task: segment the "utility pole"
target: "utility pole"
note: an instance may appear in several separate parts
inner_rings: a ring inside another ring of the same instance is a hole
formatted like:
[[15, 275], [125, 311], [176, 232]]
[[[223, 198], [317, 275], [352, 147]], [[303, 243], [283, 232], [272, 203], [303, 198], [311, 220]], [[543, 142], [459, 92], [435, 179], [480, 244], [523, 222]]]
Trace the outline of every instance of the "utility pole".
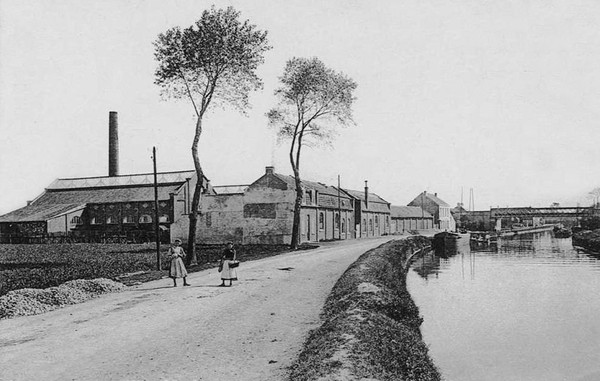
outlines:
[[152, 157], [153, 161], [154, 188], [154, 220], [155, 236], [156, 240], [157, 270], [161, 271], [160, 270], [160, 242], [159, 229], [158, 194], [157, 174], [156, 155], [156, 147], [153, 147], [153, 153]]
[[422, 224], [422, 229], [425, 229], [424, 222], [424, 196], [425, 192], [424, 190], [421, 194], [421, 200], [422, 218], [421, 220]]
[[342, 228], [341, 219], [341, 208], [340, 189], [340, 176], [338, 173], [338, 184], [337, 188], [338, 198], [338, 222], [337, 220], [338, 228], [338, 234], [340, 241], [341, 239], [341, 226]]

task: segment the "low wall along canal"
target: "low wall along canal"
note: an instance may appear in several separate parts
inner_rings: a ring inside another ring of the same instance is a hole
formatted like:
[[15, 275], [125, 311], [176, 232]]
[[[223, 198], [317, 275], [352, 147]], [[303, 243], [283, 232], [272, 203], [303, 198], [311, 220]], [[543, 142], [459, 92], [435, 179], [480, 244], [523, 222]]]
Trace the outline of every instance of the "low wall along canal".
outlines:
[[455, 381], [506, 380], [561, 380], [583, 381], [600, 380], [600, 258], [574, 250], [570, 239], [556, 239], [549, 233], [520, 236], [501, 240], [499, 246], [474, 248], [460, 244], [457, 254], [442, 259], [432, 252], [416, 260], [407, 276], [407, 287], [424, 320], [421, 330], [433, 361], [446, 379]]

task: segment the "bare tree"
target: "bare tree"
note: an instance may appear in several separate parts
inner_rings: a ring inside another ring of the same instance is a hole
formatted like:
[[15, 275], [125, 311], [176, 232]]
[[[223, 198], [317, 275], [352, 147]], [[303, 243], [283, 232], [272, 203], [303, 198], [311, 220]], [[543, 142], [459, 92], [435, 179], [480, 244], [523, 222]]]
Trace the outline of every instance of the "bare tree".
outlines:
[[240, 22], [240, 13], [233, 8], [219, 9], [212, 8], [204, 11], [200, 19], [186, 29], [175, 27], [160, 34], [154, 44], [158, 67], [155, 72], [155, 83], [161, 87], [165, 98], [186, 99], [191, 102], [196, 116], [195, 131], [191, 148], [197, 179], [192, 201], [192, 209], [189, 216], [188, 263], [196, 260], [195, 247], [198, 210], [204, 177], [198, 154], [198, 145], [203, 127], [203, 118], [210, 105], [230, 105], [243, 113], [249, 106], [249, 92], [262, 88], [262, 81], [256, 74], [257, 67], [264, 62], [263, 54], [271, 48], [268, 44], [266, 31], [259, 30], [247, 20]]
[[334, 135], [336, 127], [343, 126], [354, 123], [352, 117], [352, 106], [355, 99], [353, 93], [357, 86], [355, 82], [343, 73], [339, 73], [327, 67], [317, 58], [292, 58], [286, 64], [283, 74], [280, 78], [280, 87], [274, 92], [278, 99], [278, 105], [267, 113], [270, 125], [276, 127], [279, 138], [291, 140], [289, 158], [295, 180], [296, 193], [291, 243], [291, 247], [295, 249], [299, 246], [300, 213], [303, 194], [300, 173], [300, 163], [302, 147], [307, 144], [316, 143], [330, 142]]

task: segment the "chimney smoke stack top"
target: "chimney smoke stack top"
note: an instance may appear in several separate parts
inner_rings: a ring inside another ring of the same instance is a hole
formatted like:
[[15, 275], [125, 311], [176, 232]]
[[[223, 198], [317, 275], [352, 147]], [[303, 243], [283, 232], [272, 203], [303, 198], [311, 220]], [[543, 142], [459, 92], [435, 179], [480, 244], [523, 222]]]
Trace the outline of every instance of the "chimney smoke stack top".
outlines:
[[369, 199], [368, 195], [369, 195], [368, 181], [366, 179], [365, 182], [365, 186], [364, 190], [365, 194], [365, 205], [368, 210], [369, 204]]
[[118, 176], [119, 172], [119, 160], [118, 127], [118, 113], [115, 111], [110, 111], [109, 114], [109, 164], [108, 176], [111, 177]]

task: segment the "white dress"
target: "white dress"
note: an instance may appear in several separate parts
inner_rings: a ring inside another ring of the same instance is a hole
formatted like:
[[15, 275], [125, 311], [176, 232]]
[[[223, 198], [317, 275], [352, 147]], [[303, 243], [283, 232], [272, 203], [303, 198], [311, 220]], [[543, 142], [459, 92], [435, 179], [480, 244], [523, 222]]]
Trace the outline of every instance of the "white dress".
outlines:
[[187, 276], [187, 271], [183, 262], [182, 258], [185, 258], [186, 255], [182, 247], [176, 246], [178, 247], [171, 247], [168, 254], [171, 259], [171, 263], [169, 276], [172, 278], [181, 278]]
[[223, 267], [221, 273], [221, 279], [224, 280], [238, 280], [236, 268], [230, 268], [229, 265], [230, 262], [234, 262], [231, 260], [223, 260]]

